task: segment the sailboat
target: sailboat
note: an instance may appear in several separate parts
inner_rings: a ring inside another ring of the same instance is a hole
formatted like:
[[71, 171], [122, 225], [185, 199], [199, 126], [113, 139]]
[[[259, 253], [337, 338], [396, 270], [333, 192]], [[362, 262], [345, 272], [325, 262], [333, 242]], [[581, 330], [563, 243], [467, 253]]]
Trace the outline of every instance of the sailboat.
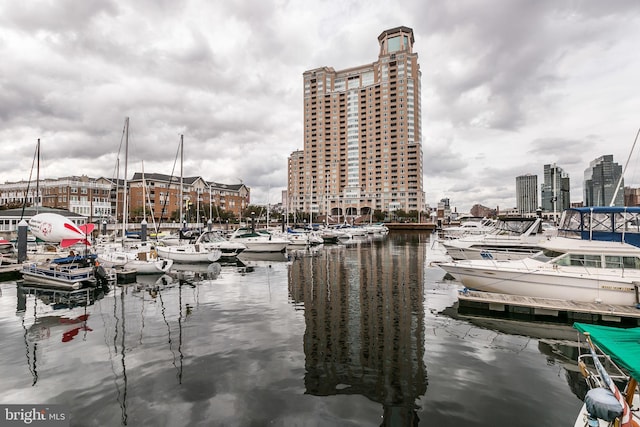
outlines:
[[[583, 334], [588, 345], [589, 352], [578, 355], [578, 366], [585, 380], [588, 390], [585, 396], [583, 405], [575, 422], [574, 427], [607, 427], [611, 426], [630, 427], [636, 427], [640, 425], [640, 416], [638, 412], [640, 405], [640, 397], [638, 385], [640, 378], [640, 364], [637, 356], [640, 349], [640, 328], [621, 328], [581, 323], [574, 323], [573, 327]], [[625, 387], [619, 390], [619, 385]]]
[[[222, 255], [221, 249], [201, 244], [188, 244], [182, 244], [167, 246], [158, 246], [157, 251], [161, 256], [179, 263], [195, 263], [204, 262], [211, 263], [217, 261]], [[183, 217], [182, 207], [183, 197], [183, 177], [182, 164], [184, 143], [183, 138], [182, 134], [179, 147], [181, 159], [180, 176], [180, 220], [182, 223]]]
[[[135, 270], [137, 274], [158, 274], [167, 273], [171, 268], [173, 264], [173, 260], [160, 257], [154, 244], [148, 241], [138, 242], [128, 248], [124, 248], [128, 211], [127, 185], [128, 144], [129, 122], [128, 116], [125, 120], [124, 136], [125, 146], [124, 194], [123, 199], [122, 239], [119, 245], [104, 245], [100, 247], [98, 255], [98, 261], [109, 267], [119, 267]], [[145, 204], [143, 195], [143, 204]]]

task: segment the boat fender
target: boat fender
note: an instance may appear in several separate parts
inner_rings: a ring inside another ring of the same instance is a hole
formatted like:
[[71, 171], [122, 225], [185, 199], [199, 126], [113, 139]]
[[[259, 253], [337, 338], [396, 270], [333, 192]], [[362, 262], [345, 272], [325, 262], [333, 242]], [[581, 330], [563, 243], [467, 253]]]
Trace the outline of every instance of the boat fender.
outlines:
[[579, 360], [578, 365], [578, 367], [580, 371], [584, 378], [589, 378], [590, 374], [588, 370], [584, 361], [583, 360]]
[[603, 420], [609, 422], [613, 421], [623, 414], [623, 407], [610, 390], [602, 387], [598, 387], [588, 391], [584, 400], [588, 413], [592, 416]]

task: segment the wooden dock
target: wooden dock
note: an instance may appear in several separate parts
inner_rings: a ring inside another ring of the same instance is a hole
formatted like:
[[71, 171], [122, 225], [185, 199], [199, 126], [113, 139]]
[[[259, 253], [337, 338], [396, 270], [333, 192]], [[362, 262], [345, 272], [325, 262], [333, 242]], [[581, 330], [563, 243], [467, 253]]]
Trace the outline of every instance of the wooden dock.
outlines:
[[481, 312], [489, 312], [495, 316], [513, 319], [554, 321], [568, 323], [579, 322], [606, 323], [629, 326], [640, 326], [640, 309], [633, 306], [624, 306], [553, 299], [464, 290], [458, 294], [459, 308], [468, 313]]
[[437, 224], [433, 223], [385, 223], [384, 225], [388, 228], [390, 232], [397, 231], [405, 231], [428, 232], [432, 232], [437, 229]]

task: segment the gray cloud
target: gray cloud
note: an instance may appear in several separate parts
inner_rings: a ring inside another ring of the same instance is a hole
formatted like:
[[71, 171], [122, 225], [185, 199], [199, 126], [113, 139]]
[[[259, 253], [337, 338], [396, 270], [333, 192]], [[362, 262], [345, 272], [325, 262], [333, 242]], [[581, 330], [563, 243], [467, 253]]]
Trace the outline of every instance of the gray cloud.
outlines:
[[515, 175], [542, 172], [542, 164], [555, 162], [570, 173], [577, 200], [581, 199], [582, 174], [591, 159], [609, 153], [621, 164], [626, 158], [637, 122], [638, 101], [628, 95], [637, 78], [638, 61], [632, 52], [639, 39], [640, 4], [632, 0], [606, 4], [601, 2], [500, 0], [481, 3], [469, 0], [423, 2], [411, 0], [398, 9], [378, 0], [306, 3], [266, 1], [208, 2], [199, 0], [118, 2], [117, 1], [55, 2], [27, 2], [0, 5], [0, 141], [5, 155], [0, 156], [0, 181], [27, 179], [37, 138], [42, 138], [44, 178], [68, 175], [113, 176], [125, 116], [131, 118], [129, 173], [140, 170], [143, 160], [146, 172], [171, 173], [181, 133], [185, 139], [185, 175], [232, 183], [243, 181], [252, 188], [252, 202], [265, 203], [286, 187], [286, 159], [291, 152], [302, 147], [302, 72], [325, 65], [339, 70], [375, 61], [378, 53], [377, 35], [400, 24], [413, 28], [422, 72], [422, 104], [425, 192], [430, 203], [447, 196], [464, 211], [474, 203], [515, 205]]

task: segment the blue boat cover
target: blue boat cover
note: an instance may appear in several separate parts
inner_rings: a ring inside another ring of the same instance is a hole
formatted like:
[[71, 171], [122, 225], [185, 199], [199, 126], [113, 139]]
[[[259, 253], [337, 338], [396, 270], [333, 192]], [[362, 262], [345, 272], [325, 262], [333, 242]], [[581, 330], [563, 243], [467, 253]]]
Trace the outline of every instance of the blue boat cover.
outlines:
[[55, 258], [51, 261], [56, 264], [66, 264], [70, 263], [79, 262], [85, 259], [89, 261], [94, 260], [97, 258], [97, 254], [91, 254], [84, 256], [80, 255], [76, 255], [64, 257], [56, 258]]
[[627, 206], [623, 207], [594, 206], [592, 207], [579, 207], [566, 209], [563, 213], [562, 220], [558, 227], [558, 236], [578, 238], [584, 240], [621, 242], [640, 247], [640, 206]]
[[610, 422], [621, 416], [623, 413], [623, 407], [612, 392], [608, 389], [602, 387], [598, 387], [589, 390], [586, 395], [584, 401], [589, 414], [600, 419]]
[[640, 327], [630, 328], [626, 329], [622, 328], [580, 323], [574, 323], [573, 327], [582, 333], [589, 332], [592, 342], [604, 353], [608, 355], [618, 366], [622, 368], [631, 376], [640, 382]]

